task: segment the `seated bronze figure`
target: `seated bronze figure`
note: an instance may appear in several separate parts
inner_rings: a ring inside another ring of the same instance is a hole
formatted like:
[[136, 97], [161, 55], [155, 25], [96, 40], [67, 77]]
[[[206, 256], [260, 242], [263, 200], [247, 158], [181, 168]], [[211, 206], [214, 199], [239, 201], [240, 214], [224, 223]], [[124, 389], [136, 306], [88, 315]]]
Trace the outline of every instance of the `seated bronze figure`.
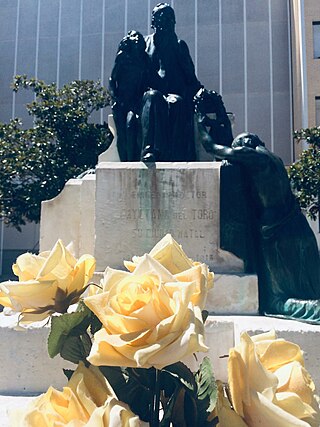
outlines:
[[159, 3], [153, 10], [151, 23], [154, 33], [146, 37], [144, 42], [140, 33], [130, 32], [120, 43], [115, 63], [110, 80], [110, 91], [115, 100], [113, 111], [118, 137], [118, 148], [121, 161], [142, 160], [146, 162], [163, 161], [189, 161], [196, 160], [194, 134], [194, 113], [193, 98], [197, 91], [202, 87], [195, 74], [194, 66], [187, 45], [183, 40], [179, 40], [175, 32], [175, 14], [171, 6], [166, 3]]

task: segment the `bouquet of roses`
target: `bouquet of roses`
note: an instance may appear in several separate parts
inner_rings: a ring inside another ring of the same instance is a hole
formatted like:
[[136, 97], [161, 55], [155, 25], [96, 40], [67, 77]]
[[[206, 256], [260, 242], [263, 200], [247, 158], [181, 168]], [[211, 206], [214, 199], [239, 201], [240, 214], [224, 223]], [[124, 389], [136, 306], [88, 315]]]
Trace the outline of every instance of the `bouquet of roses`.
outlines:
[[75, 364], [75, 371], [65, 370], [68, 382], [61, 392], [50, 387], [47, 392], [34, 400], [26, 411], [16, 413], [13, 417], [13, 425], [31, 427], [47, 426], [90, 427], [102, 426], [203, 427], [269, 426], [271, 422], [278, 426], [318, 426], [319, 422], [314, 385], [303, 365], [303, 358], [299, 347], [271, 335], [263, 338], [242, 335], [240, 347], [230, 350], [229, 365], [229, 387], [215, 381], [209, 358], [198, 357], [199, 352], [206, 352], [204, 325], [208, 313], [204, 310], [208, 290], [213, 287], [213, 274], [205, 264], [192, 261], [172, 237], [167, 234], [149, 253], [124, 262], [127, 272], [107, 267], [100, 284], [89, 283], [95, 271], [95, 259], [87, 254], [76, 260], [59, 239], [52, 251], [34, 255], [28, 253], [20, 256], [12, 269], [20, 280], [0, 283], [0, 304], [21, 313], [19, 323], [23, 325], [48, 318], [51, 322], [51, 330], [48, 341], [48, 350], [50, 357], [60, 356]]

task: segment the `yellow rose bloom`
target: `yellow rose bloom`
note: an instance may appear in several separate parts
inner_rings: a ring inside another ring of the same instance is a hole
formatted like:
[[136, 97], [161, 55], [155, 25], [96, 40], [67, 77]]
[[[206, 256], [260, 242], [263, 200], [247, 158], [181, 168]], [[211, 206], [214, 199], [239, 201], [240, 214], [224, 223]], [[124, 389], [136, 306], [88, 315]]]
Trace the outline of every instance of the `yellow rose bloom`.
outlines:
[[12, 427], [80, 427], [137, 427], [141, 425], [138, 417], [131, 412], [126, 405], [117, 400], [116, 396], [104, 377], [100, 372], [98, 368], [92, 367], [86, 368], [81, 362], [72, 376], [67, 386], [61, 391], [56, 390], [52, 387], [44, 394], [33, 400], [26, 410], [22, 412], [16, 412], [11, 415]]
[[[205, 263], [195, 262], [186, 255], [181, 246], [173, 238], [170, 234], [168, 234], [160, 240], [149, 253], [149, 256], [157, 261], [171, 273], [171, 274], [176, 275], [180, 274], [182, 278], [185, 271], [187, 276], [189, 275], [189, 271], [195, 267], [201, 267], [202, 280], [201, 287], [198, 288], [196, 292], [198, 297], [194, 296], [194, 301], [202, 307], [203, 309], [205, 304], [207, 293], [213, 286], [214, 273], [209, 271], [208, 267]], [[131, 261], [124, 261], [125, 266], [131, 273], [135, 270], [143, 258], [144, 257], [134, 256]]]
[[172, 274], [158, 262], [146, 254], [132, 273], [110, 269], [106, 270], [102, 283], [103, 287], [102, 293], [85, 298], [84, 302], [94, 313], [102, 323], [102, 329], [95, 334], [92, 348], [88, 359], [91, 364], [99, 366], [104, 365], [148, 368], [153, 366], [160, 369], [176, 362], [198, 351], [207, 351], [204, 341], [204, 328], [200, 307], [191, 301], [197, 292], [197, 288], [201, 287], [202, 275], [200, 266], [194, 267], [181, 276]]
[[217, 381], [218, 394], [217, 399], [216, 407], [210, 417], [210, 420], [217, 416], [219, 420], [217, 427], [247, 427], [247, 425], [244, 421], [231, 407], [230, 403], [228, 399], [224, 394], [223, 384], [219, 381]]
[[16, 312], [21, 312], [21, 323], [33, 322], [42, 320], [55, 312], [64, 313], [70, 305], [78, 301], [95, 270], [95, 259], [90, 255], [82, 255], [78, 261], [63, 244], [59, 239], [53, 248], [50, 252], [45, 252], [35, 255], [28, 253], [23, 254], [18, 257], [16, 262], [13, 266], [13, 271], [18, 277], [20, 281], [8, 281], [0, 283], [0, 304], [6, 307], [9, 307]]
[[259, 426], [264, 427], [272, 426], [283, 427], [315, 427], [319, 426], [319, 407], [316, 401], [315, 389], [313, 381], [305, 369], [302, 352], [297, 345], [282, 339], [277, 339], [274, 332], [251, 337], [246, 333], [242, 333], [239, 345], [229, 351], [228, 378], [233, 407], [239, 416], [240, 415], [249, 427]]

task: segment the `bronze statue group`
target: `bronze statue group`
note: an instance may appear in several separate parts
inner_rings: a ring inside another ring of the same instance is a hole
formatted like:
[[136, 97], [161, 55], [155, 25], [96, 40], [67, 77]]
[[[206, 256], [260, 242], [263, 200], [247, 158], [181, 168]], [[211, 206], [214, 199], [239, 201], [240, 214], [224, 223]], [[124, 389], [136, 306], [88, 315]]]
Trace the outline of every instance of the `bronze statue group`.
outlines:
[[281, 159], [267, 149], [257, 135], [245, 133], [233, 139], [231, 126], [221, 96], [215, 92], [204, 89], [196, 76], [194, 66], [186, 43], [178, 38], [175, 32], [175, 16], [173, 8], [165, 3], [159, 3], [153, 10], [151, 23], [154, 33], [145, 37], [137, 31], [130, 31], [120, 43], [109, 82], [109, 87], [113, 102], [112, 109], [117, 131], [117, 147], [121, 161], [142, 161], [149, 164], [158, 161], [196, 161], [194, 133], [194, 117], [196, 113], [199, 135], [203, 147], [217, 158], [228, 162], [222, 167], [221, 182], [222, 213], [221, 236], [222, 247], [243, 258], [247, 273], [257, 273], [259, 285], [259, 305], [261, 313], [302, 320], [320, 324], [320, 260], [316, 239], [291, 190], [287, 172]]

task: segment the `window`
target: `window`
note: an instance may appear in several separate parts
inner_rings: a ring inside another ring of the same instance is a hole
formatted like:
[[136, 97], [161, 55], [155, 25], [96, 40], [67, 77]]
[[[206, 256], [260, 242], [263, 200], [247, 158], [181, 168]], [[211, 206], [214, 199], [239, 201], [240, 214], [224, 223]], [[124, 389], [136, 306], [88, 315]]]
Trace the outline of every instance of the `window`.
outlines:
[[318, 97], [315, 97], [315, 112], [316, 126], [320, 126], [320, 96], [316, 96]]
[[313, 38], [314, 54], [314, 58], [319, 59], [320, 59], [320, 21], [314, 21], [313, 24]]

